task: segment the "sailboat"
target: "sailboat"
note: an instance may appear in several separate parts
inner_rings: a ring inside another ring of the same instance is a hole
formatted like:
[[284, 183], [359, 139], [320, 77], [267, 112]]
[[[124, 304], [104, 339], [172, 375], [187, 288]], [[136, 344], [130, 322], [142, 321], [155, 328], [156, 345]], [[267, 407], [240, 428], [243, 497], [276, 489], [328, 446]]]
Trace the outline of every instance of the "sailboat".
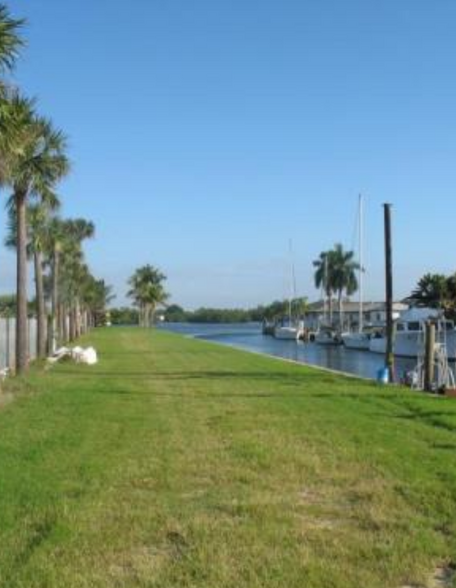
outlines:
[[294, 266], [292, 252], [292, 245], [290, 240], [290, 296], [288, 302], [288, 315], [286, 321], [282, 320], [283, 321], [274, 328], [274, 337], [283, 340], [291, 340], [298, 341], [304, 334], [304, 325], [302, 321], [293, 321], [292, 312], [292, 303], [295, 298], [296, 300], [296, 283]]
[[358, 223], [359, 235], [359, 310], [358, 331], [345, 333], [342, 334], [342, 340], [345, 346], [350, 349], [369, 350], [371, 336], [369, 332], [365, 330], [364, 325], [363, 299], [364, 295], [364, 291], [363, 242], [364, 217], [363, 204], [363, 195], [359, 195], [359, 202]]

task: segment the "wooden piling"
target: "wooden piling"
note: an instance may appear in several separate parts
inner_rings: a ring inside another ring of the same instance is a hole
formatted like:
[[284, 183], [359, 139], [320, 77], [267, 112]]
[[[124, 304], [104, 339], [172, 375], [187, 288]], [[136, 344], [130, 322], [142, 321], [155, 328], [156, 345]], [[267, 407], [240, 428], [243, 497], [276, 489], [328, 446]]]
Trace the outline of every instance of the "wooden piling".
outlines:
[[384, 203], [384, 221], [385, 243], [385, 261], [386, 295], [386, 343], [385, 366], [388, 370], [389, 382], [394, 382], [394, 368], [393, 339], [394, 334], [393, 313], [393, 280], [392, 257], [392, 245], [391, 222], [391, 204]]
[[434, 375], [434, 371], [435, 338], [435, 324], [430, 321], [427, 321], [425, 327], [425, 344], [424, 387], [426, 391], [431, 392], [433, 391]]

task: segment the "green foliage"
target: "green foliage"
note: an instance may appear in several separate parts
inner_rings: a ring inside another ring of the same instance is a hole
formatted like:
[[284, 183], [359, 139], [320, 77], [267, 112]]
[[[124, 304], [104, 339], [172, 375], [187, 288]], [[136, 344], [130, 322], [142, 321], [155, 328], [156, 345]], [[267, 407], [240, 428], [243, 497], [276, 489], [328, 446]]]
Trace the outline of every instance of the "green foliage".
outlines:
[[130, 289], [127, 295], [132, 298], [133, 302], [139, 309], [139, 320], [142, 327], [150, 326], [157, 305], [165, 303], [169, 296], [164, 287], [164, 283], [167, 277], [158, 269], [148, 264], [137, 269], [128, 282]]
[[446, 276], [442, 274], [436, 274], [426, 273], [419, 281], [408, 300], [412, 304], [419, 307], [426, 307], [442, 309], [448, 318], [456, 319], [456, 274]]
[[165, 311], [165, 322], [185, 322], [188, 320], [186, 311], [183, 308], [176, 304], [172, 304], [167, 307]]
[[[16, 315], [16, 311], [17, 299], [15, 294], [6, 294], [4, 295], [0, 295], [0, 317], [13, 317]], [[36, 304], [35, 300], [28, 300], [28, 312], [29, 316], [36, 316]]]
[[[187, 311], [175, 304], [169, 306], [165, 312], [165, 320], [169, 322], [212, 323], [234, 323], [261, 322], [264, 320], [272, 320], [280, 318], [288, 313], [288, 301], [275, 301], [268, 305], [260, 305], [256, 307], [248, 309], [243, 309], [237, 308], [233, 309], [213, 308], [200, 308], [193, 311]], [[296, 298], [292, 304], [293, 316], [300, 316], [304, 314], [307, 304], [307, 298]]]
[[354, 251], [345, 251], [341, 243], [337, 243], [332, 250], [325, 251], [321, 253], [318, 259], [313, 262], [315, 269], [315, 286], [322, 289], [328, 297], [332, 297], [333, 294], [337, 293], [340, 300], [344, 291], [349, 296], [356, 292], [358, 288], [358, 282], [356, 276], [356, 271], [359, 270], [359, 264], [354, 261]]
[[112, 325], [134, 325], [138, 324], [138, 311], [136, 308], [124, 307], [119, 308], [113, 308], [109, 311]]
[[6, 71], [12, 70], [19, 55], [20, 50], [24, 45], [24, 41], [21, 35], [21, 30], [25, 22], [25, 19], [16, 19], [12, 17], [6, 5], [0, 3], [0, 72], [3, 73]]

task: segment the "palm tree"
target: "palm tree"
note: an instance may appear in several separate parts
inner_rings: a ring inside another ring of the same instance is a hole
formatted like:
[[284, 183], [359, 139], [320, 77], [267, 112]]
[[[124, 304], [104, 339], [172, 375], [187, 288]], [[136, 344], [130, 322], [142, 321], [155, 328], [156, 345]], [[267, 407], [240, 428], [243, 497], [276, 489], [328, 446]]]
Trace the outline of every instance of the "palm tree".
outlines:
[[329, 307], [330, 321], [332, 324], [332, 299], [334, 294], [337, 294], [339, 310], [339, 320], [342, 325], [343, 297], [344, 292], [349, 296], [358, 290], [358, 282], [356, 276], [356, 272], [359, 268], [359, 264], [354, 259], [354, 251], [345, 251], [342, 245], [338, 242], [332, 250], [325, 251], [321, 253], [318, 259], [313, 262], [315, 269], [315, 284], [317, 288], [322, 288], [329, 301]]
[[418, 306], [437, 308], [445, 308], [448, 297], [448, 280], [447, 276], [440, 274], [434, 274], [426, 273], [420, 280], [410, 296], [409, 301]]
[[335, 290], [335, 286], [333, 278], [333, 261], [334, 253], [331, 251], [325, 251], [320, 253], [319, 258], [313, 261], [313, 265], [316, 269], [314, 276], [315, 284], [316, 288], [321, 288], [328, 301], [329, 309], [329, 317], [330, 323], [332, 323], [333, 313], [333, 305], [332, 307], [333, 295]]
[[149, 327], [155, 310], [157, 305], [165, 303], [169, 296], [164, 289], [163, 283], [167, 277], [158, 269], [150, 265], [147, 265], [137, 269], [128, 282], [131, 288], [127, 294], [139, 308], [140, 311], [139, 316], [140, 326]]
[[[90, 317], [90, 322], [95, 325], [104, 324], [106, 319], [106, 314], [107, 308], [110, 303], [115, 297], [112, 291], [112, 286], [108, 285], [104, 280], [97, 280], [90, 274], [88, 274], [85, 281], [82, 285], [81, 299], [84, 310], [84, 314], [89, 313]], [[85, 320], [82, 322], [86, 323], [89, 321]]]
[[[37, 320], [37, 337], [36, 341], [37, 355], [40, 359], [46, 356], [46, 336], [47, 316], [44, 288], [44, 278], [43, 269], [44, 261], [43, 256], [48, 235], [50, 219], [51, 214], [59, 205], [59, 201], [55, 194], [50, 192], [44, 195], [43, 193], [41, 202], [28, 205], [27, 210], [28, 227], [27, 228], [27, 255], [28, 259], [33, 259], [35, 282], [36, 312]], [[7, 247], [17, 249], [17, 221], [14, 207], [10, 207], [9, 212], [8, 234], [5, 243]]]
[[343, 300], [343, 293], [349, 296], [356, 292], [358, 288], [358, 282], [356, 274], [360, 266], [354, 259], [355, 255], [353, 251], [345, 251], [342, 244], [337, 243], [331, 253], [331, 281], [334, 289], [338, 296], [339, 316], [340, 325], [342, 328]]
[[16, 370], [19, 374], [25, 371], [28, 363], [27, 326], [27, 206], [30, 197], [39, 197], [43, 194], [51, 192], [56, 182], [68, 172], [69, 164], [65, 154], [65, 139], [62, 133], [54, 129], [49, 121], [45, 119], [32, 114], [31, 120], [26, 122], [23, 131], [23, 140], [19, 150], [8, 165], [7, 183], [12, 187], [13, 193], [10, 202], [15, 209], [17, 224], [17, 307], [16, 330]]
[[[3, 4], [0, 4], [0, 178], [3, 182], [6, 176], [7, 160], [16, 147], [19, 124], [22, 117], [17, 118], [18, 114], [18, 106], [17, 101], [21, 102], [16, 91], [10, 89], [4, 79], [4, 75], [10, 72], [14, 67], [21, 48], [23, 47], [24, 42], [20, 34], [21, 29], [25, 22], [23, 19], [16, 19], [12, 18], [7, 7]], [[25, 115], [30, 110], [27, 105]]]
[[[81, 218], [65, 220], [55, 217], [50, 224], [47, 245], [48, 254], [51, 261], [52, 287], [51, 301], [52, 317], [50, 328], [50, 346], [53, 351], [62, 338], [66, 339], [65, 335], [66, 325], [66, 313], [62, 310], [65, 303], [71, 306], [80, 304], [78, 300], [71, 296], [74, 286], [76, 270], [83, 263], [82, 242], [86, 239], [94, 236], [95, 228], [93, 223]], [[79, 308], [70, 308], [73, 313], [70, 323], [74, 320], [75, 315], [79, 316]]]
[[6, 5], [0, 3], [0, 72], [4, 73], [6, 71], [13, 69], [20, 50], [24, 46], [24, 42], [20, 34], [20, 30], [25, 23], [25, 19], [16, 19], [12, 18]]

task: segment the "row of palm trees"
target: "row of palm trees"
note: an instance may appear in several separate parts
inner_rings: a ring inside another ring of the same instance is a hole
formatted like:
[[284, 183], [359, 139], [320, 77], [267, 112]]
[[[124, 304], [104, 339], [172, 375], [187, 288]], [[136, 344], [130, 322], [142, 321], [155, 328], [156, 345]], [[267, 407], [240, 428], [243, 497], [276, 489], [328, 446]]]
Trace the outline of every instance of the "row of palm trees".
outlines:
[[338, 243], [332, 249], [321, 252], [318, 259], [312, 263], [315, 268], [315, 284], [317, 288], [321, 288], [328, 301], [330, 322], [332, 323], [333, 313], [333, 300], [335, 295], [337, 299], [339, 310], [339, 317], [342, 317], [343, 303], [343, 299], [344, 295], [349, 296], [355, 293], [358, 289], [358, 283], [356, 272], [361, 268], [354, 258], [355, 255], [353, 251], [345, 251], [342, 244]]
[[127, 294], [132, 300], [134, 304], [139, 310], [139, 325], [143, 327], [150, 327], [154, 317], [154, 312], [159, 304], [165, 304], [169, 297], [168, 293], [165, 291], [164, 284], [166, 277], [160, 270], [150, 265], [146, 265], [137, 269], [131, 277], [128, 282], [130, 289]]
[[5, 5], [0, 4], [0, 187], [10, 194], [8, 201], [9, 223], [6, 244], [17, 252], [16, 371], [22, 374], [28, 367], [28, 338], [27, 277], [29, 260], [33, 260], [35, 278], [37, 326], [37, 357], [43, 357], [59, 345], [79, 335], [94, 322], [94, 315], [110, 298], [110, 290], [103, 281], [96, 280], [91, 274], [84, 258], [82, 242], [94, 235], [94, 224], [84, 219], [63, 219], [58, 216], [60, 201], [57, 191], [58, 184], [70, 171], [65, 135], [48, 119], [38, 113], [35, 101], [23, 96], [17, 88], [8, 83], [7, 77], [13, 68], [24, 42], [22, 34], [23, 20], [13, 18]]

